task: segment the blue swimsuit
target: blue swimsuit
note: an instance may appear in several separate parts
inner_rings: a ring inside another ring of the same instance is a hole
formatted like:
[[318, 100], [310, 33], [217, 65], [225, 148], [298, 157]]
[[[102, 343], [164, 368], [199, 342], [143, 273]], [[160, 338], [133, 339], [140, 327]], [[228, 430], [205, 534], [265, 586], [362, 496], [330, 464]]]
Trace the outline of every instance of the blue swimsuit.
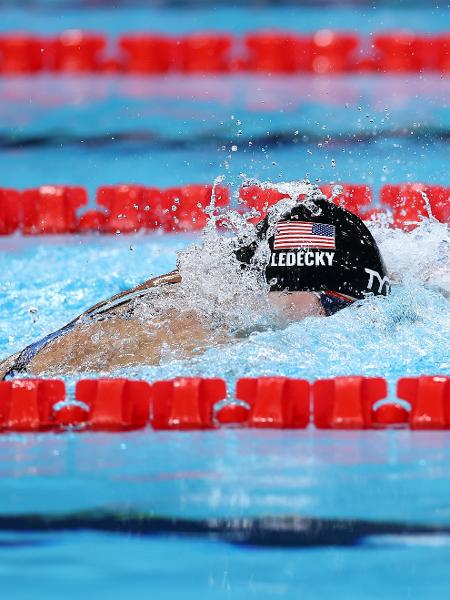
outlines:
[[50, 342], [60, 337], [75, 328], [79, 321], [79, 319], [75, 319], [75, 320], [67, 324], [58, 330], [49, 334], [43, 338], [27, 346], [20, 354], [16, 360], [12, 369], [6, 373], [5, 377], [13, 377], [25, 372], [30, 363], [40, 350], [46, 346]]
[[326, 316], [331, 316], [337, 312], [349, 306], [355, 302], [355, 299], [336, 292], [328, 291], [318, 292], [317, 295], [322, 306], [324, 310]]

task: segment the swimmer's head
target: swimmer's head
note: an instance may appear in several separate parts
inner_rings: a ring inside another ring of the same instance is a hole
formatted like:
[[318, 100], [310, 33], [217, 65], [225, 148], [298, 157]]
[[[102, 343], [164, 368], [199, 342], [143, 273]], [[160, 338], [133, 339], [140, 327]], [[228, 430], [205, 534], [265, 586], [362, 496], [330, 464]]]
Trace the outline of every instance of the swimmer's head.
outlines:
[[[314, 199], [314, 207], [309, 203], [300, 203], [277, 217], [274, 223], [271, 213], [257, 225], [257, 241], [236, 251], [236, 257], [245, 265], [262, 265], [267, 283], [271, 291], [283, 292], [311, 292], [336, 294], [337, 300], [350, 301], [364, 298], [368, 295], [388, 295], [390, 287], [385, 266], [374, 238], [360, 218], [325, 199]], [[265, 241], [265, 252], [260, 252], [261, 244]]]

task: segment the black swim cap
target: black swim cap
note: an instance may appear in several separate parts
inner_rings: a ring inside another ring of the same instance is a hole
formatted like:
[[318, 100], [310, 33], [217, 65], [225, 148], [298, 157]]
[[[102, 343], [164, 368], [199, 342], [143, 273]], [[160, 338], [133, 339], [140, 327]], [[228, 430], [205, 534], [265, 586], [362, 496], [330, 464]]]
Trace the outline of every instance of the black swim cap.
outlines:
[[[271, 225], [273, 218], [268, 215], [257, 226], [257, 237], [259, 241], [267, 239], [270, 252], [270, 257], [265, 270], [265, 277], [271, 291], [331, 291], [355, 298], [363, 298], [368, 294], [387, 295], [391, 289], [385, 266], [376, 243], [365, 224], [355, 215], [337, 206], [328, 199], [316, 199], [312, 200], [317, 209], [311, 211], [310, 204], [300, 203], [277, 218], [276, 223]], [[259, 244], [258, 241], [237, 250], [236, 257], [245, 265], [255, 264], [255, 253]]]

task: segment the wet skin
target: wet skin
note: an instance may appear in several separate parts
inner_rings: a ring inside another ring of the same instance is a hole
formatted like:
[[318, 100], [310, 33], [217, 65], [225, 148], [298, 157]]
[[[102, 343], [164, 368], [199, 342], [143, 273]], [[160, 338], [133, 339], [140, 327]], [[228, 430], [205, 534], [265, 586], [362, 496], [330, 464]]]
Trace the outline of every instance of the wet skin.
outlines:
[[[53, 374], [66, 374], [80, 372], [109, 372], [122, 367], [142, 365], [158, 365], [162, 360], [185, 359], [204, 351], [209, 347], [232, 342], [237, 339], [224, 329], [217, 328], [215, 323], [206, 321], [201, 315], [192, 310], [188, 311], [170, 309], [164, 314], [144, 321], [126, 314], [130, 300], [126, 300], [130, 290], [96, 305], [84, 313], [83, 318], [76, 327], [43, 347], [27, 366], [27, 373], [32, 375]], [[269, 292], [269, 303], [276, 309], [281, 326], [314, 315], [322, 315], [323, 311], [318, 299], [314, 294], [307, 292], [286, 293], [282, 292]], [[167, 275], [152, 279], [130, 291], [134, 292], [164, 285], [169, 294], [182, 280], [177, 271]], [[0, 377], [8, 365], [8, 358], [0, 367]], [[95, 320], [90, 317], [95, 314]]]

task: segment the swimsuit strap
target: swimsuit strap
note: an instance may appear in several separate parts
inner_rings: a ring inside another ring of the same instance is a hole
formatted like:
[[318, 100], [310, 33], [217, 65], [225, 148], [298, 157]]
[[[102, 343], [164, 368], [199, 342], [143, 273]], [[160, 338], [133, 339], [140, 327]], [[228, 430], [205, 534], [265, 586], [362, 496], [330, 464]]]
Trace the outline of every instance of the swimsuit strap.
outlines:
[[79, 317], [56, 331], [49, 334], [43, 338], [29, 345], [18, 355], [10, 369], [5, 373], [4, 378], [9, 377], [13, 377], [22, 373], [25, 373], [28, 366], [39, 351], [52, 341], [60, 337], [74, 328], [79, 322]]
[[181, 279], [180, 273], [176, 270], [167, 274], [156, 277], [129, 291], [117, 294], [107, 300], [98, 303], [86, 311], [80, 316], [83, 318], [99, 315], [106, 313], [111, 309], [126, 303], [136, 298], [144, 296], [152, 292], [155, 287], [159, 287], [163, 285], [174, 283], [179, 283]]
[[339, 293], [331, 291], [323, 291], [319, 292], [315, 292], [324, 310], [326, 316], [331, 316], [340, 310], [349, 306], [354, 303], [356, 299], [346, 295]]

